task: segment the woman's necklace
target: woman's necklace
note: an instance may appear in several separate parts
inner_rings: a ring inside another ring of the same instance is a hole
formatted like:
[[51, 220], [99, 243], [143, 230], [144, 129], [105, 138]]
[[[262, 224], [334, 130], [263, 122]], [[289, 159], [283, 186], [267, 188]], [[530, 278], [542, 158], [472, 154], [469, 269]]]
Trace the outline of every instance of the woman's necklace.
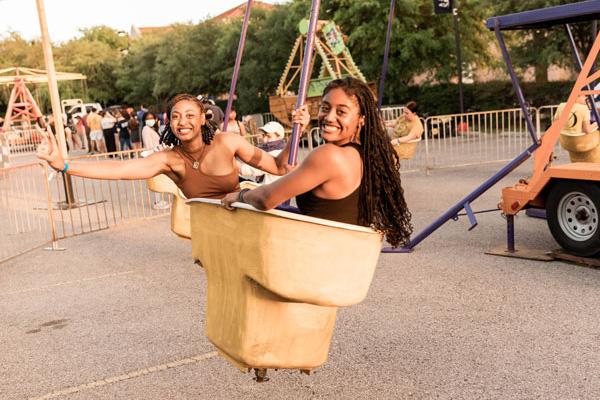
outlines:
[[203, 154], [207, 145], [205, 143], [202, 148], [200, 154], [200, 155], [197, 159], [192, 156], [183, 149], [183, 146], [179, 147], [183, 155], [191, 161], [192, 161], [192, 167], [194, 170], [198, 170], [200, 165], [200, 161], [201, 157]]

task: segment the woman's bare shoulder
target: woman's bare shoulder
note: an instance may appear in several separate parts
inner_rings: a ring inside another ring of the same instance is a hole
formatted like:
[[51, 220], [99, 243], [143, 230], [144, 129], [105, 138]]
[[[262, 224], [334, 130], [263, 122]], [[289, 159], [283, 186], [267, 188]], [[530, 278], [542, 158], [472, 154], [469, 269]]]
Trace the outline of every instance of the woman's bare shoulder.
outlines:
[[329, 143], [318, 147], [310, 153], [306, 160], [311, 162], [315, 162], [329, 164], [342, 164], [355, 161], [360, 162], [360, 154], [351, 146], [344, 146], [344, 147]]

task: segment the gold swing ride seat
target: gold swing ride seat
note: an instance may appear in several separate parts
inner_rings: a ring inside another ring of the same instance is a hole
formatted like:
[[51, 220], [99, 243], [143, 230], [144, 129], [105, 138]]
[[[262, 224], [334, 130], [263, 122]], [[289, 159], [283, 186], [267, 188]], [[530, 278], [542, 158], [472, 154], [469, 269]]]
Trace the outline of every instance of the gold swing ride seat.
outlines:
[[579, 133], [561, 132], [559, 139], [561, 146], [568, 151], [571, 162], [600, 163], [600, 131], [595, 131], [586, 135], [584, 132]]
[[[190, 216], [190, 206], [186, 203], [187, 199], [180, 189], [176, 185], [168, 176], [162, 174], [147, 180], [148, 189], [157, 193], [165, 193], [173, 195], [173, 201], [171, 213], [171, 229], [175, 234], [184, 239], [191, 239]], [[253, 189], [261, 185], [253, 182], [248, 181], [240, 183], [241, 189], [247, 188]]]
[[186, 197], [172, 180], [167, 176], [162, 174], [147, 180], [148, 189], [157, 193], [169, 193], [173, 195], [173, 201], [171, 213], [171, 230], [180, 237], [186, 239], [191, 239], [190, 218], [190, 206], [186, 202]]
[[396, 152], [401, 160], [408, 160], [413, 158], [416, 152], [417, 147], [419, 143], [422, 139], [420, 137], [419, 139], [415, 139], [407, 142], [398, 144], [393, 146]]
[[335, 222], [277, 210], [259, 211], [246, 204], [234, 203], [236, 210], [232, 212], [223, 208], [217, 199], [191, 199], [191, 225], [193, 258], [206, 270], [208, 286], [205, 332], [207, 336], [225, 359], [246, 372], [251, 369], [286, 368], [308, 371], [320, 366], [326, 361], [335, 322], [337, 308], [360, 303], [367, 294], [379, 256], [382, 236], [370, 228]]

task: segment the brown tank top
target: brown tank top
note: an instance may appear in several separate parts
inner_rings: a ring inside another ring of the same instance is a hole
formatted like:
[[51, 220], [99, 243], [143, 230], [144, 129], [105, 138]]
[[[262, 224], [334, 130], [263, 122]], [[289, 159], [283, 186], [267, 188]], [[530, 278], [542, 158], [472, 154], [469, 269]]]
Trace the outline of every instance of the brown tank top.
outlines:
[[[325, 199], [318, 197], [311, 191], [296, 196], [296, 202], [301, 213], [305, 215], [316, 217], [349, 224], [360, 225], [358, 219], [359, 196], [360, 186], [346, 197], [341, 199]], [[353, 143], [349, 143], [343, 146], [351, 145], [358, 151], [358, 145]]]
[[177, 184], [187, 198], [206, 198], [221, 199], [227, 194], [235, 191], [239, 191], [239, 180], [236, 166], [230, 174], [216, 176], [204, 174], [201, 170], [202, 166], [194, 170], [192, 161], [185, 155], [181, 151], [177, 146], [172, 149], [179, 154], [183, 159], [185, 164], [185, 178]]

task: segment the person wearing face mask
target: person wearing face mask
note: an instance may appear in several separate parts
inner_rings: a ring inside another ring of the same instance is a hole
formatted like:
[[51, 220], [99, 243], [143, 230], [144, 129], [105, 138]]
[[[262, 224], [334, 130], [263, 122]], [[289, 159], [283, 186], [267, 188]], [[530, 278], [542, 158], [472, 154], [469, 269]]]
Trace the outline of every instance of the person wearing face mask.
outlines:
[[154, 113], [147, 111], [143, 117], [144, 125], [142, 129], [142, 139], [143, 147], [147, 149], [152, 149], [159, 145], [160, 141], [160, 137], [158, 133], [158, 119]]

